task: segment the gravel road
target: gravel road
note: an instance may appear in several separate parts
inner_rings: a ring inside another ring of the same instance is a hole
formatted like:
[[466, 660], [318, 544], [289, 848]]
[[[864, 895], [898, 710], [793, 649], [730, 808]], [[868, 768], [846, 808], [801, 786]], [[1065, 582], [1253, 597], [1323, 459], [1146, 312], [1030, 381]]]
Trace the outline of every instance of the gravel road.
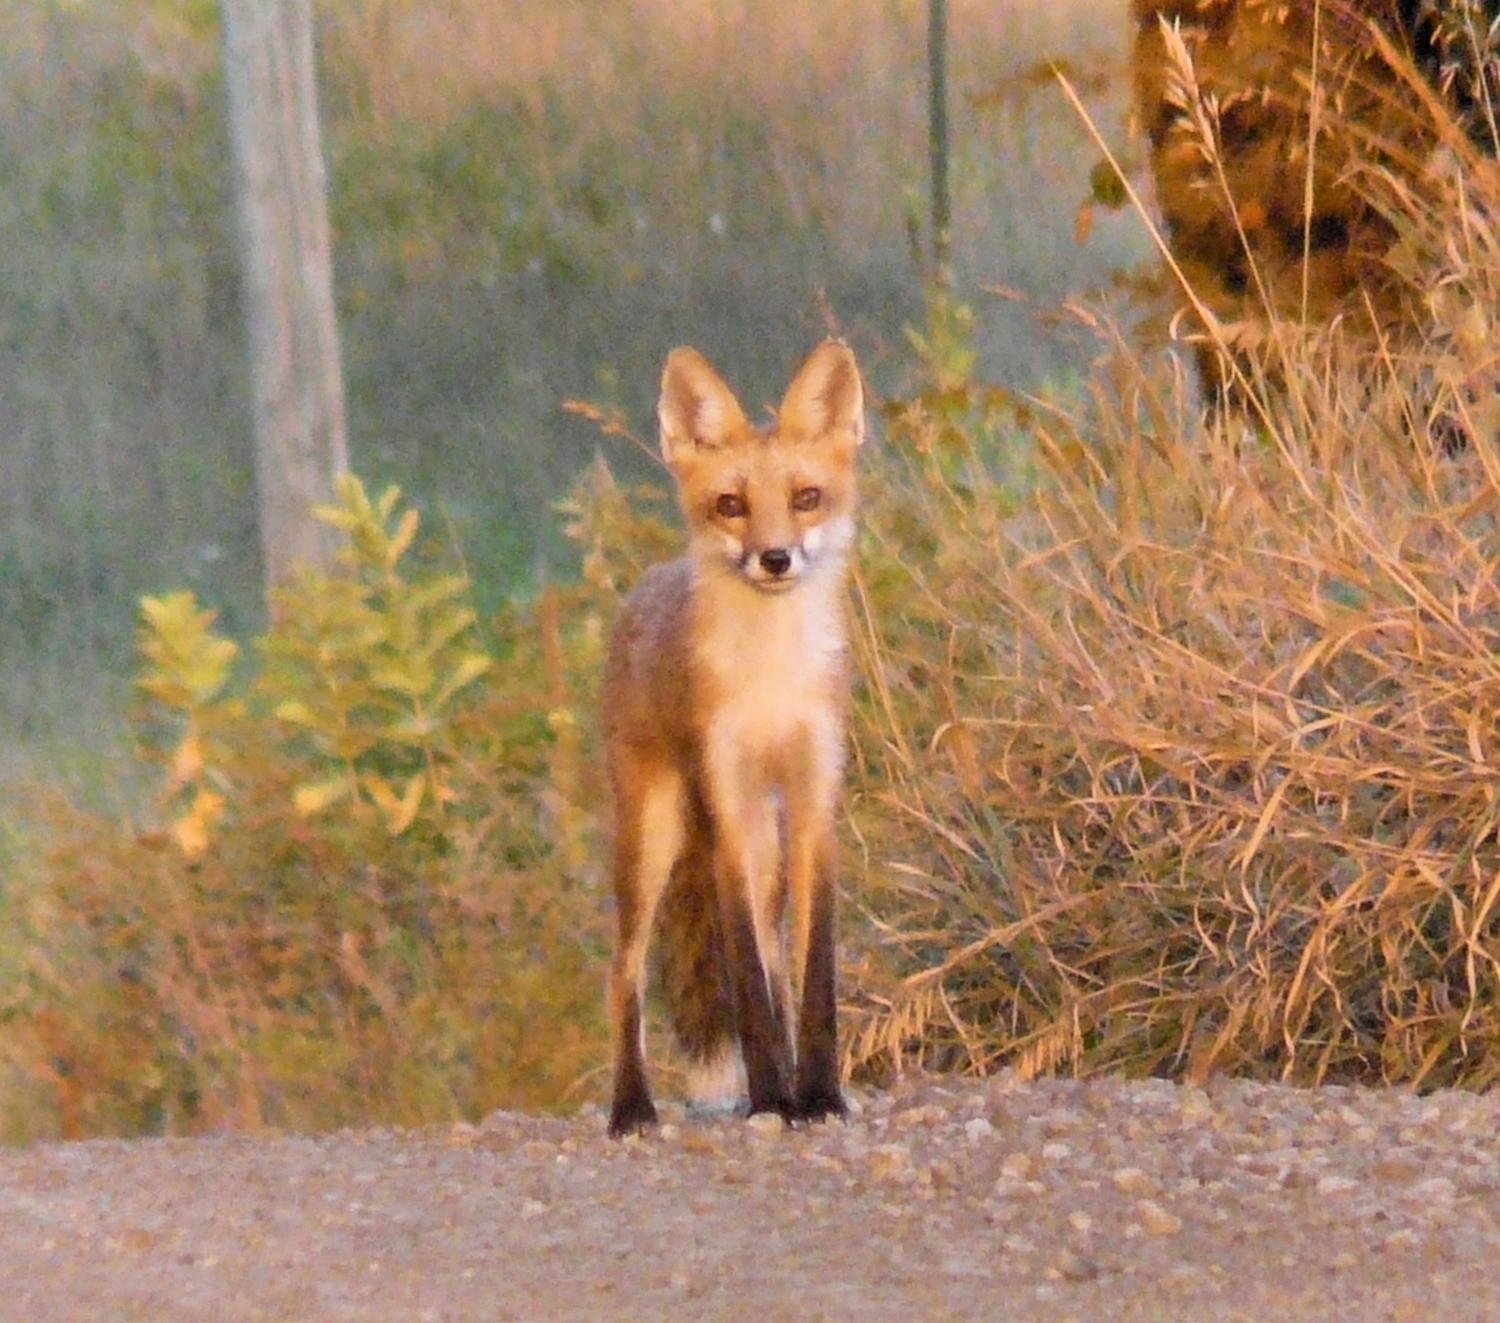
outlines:
[[776, 1119], [695, 1121], [676, 1113], [651, 1137], [610, 1143], [595, 1112], [570, 1120], [503, 1113], [453, 1130], [86, 1143], [0, 1151], [0, 1320], [33, 1323], [67, 1320], [357, 1321], [580, 1320], [1079, 1320], [1487, 1320], [1500, 1318], [1500, 1098], [1327, 1088], [1315, 1092], [1223, 1081], [1203, 1090], [1153, 1082], [965, 1082], [927, 1078], [858, 1099], [852, 1122], [788, 1133]]

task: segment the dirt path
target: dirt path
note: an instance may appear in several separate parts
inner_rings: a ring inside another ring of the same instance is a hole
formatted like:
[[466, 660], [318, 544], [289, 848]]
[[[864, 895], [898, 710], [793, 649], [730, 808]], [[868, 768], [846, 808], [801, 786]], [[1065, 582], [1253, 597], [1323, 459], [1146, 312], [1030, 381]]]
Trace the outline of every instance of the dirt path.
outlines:
[[601, 1319], [900, 1320], [940, 1319], [1075, 1320], [1485, 1320], [1500, 1317], [1500, 1099], [1327, 1089], [1312, 1093], [1224, 1082], [1204, 1091], [1153, 1083], [964, 1084], [926, 1079], [866, 1099], [852, 1124], [794, 1133], [757, 1121], [669, 1122], [654, 1138], [611, 1144], [596, 1114], [569, 1121], [499, 1114], [482, 1126], [440, 1132], [94, 1143], [0, 1152], [0, 1320], [408, 1321]]

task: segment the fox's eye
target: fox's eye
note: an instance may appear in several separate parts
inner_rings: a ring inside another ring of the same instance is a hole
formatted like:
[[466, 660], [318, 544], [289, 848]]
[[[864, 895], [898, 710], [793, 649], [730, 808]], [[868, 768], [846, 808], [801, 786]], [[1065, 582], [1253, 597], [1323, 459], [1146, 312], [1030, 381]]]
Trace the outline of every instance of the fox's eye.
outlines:
[[822, 496], [821, 488], [813, 487], [806, 487], [796, 492], [792, 501], [792, 508], [798, 512], [809, 512], [818, 508], [821, 502]]
[[747, 513], [748, 508], [744, 499], [736, 494], [726, 493], [719, 496], [715, 504], [716, 513], [721, 517], [729, 519], [743, 518]]

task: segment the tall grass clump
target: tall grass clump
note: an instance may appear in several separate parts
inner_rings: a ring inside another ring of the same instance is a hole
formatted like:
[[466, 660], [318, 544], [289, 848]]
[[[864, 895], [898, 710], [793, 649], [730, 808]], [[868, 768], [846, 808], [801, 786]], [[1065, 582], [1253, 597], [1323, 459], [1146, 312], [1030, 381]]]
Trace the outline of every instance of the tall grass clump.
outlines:
[[[905, 1055], [977, 1071], [1179, 1074], [1197, 1080], [1219, 1070], [1307, 1083], [1353, 1080], [1486, 1088], [1500, 1076], [1500, 852], [1496, 837], [1500, 699], [1500, 416], [1492, 309], [1500, 305], [1500, 184], [1492, 162], [1451, 124], [1438, 124], [1443, 148], [1419, 174], [1368, 166], [1359, 181], [1394, 227], [1386, 266], [1406, 319], [1304, 328], [1273, 315], [1253, 346], [1204, 317], [1204, 342], [1236, 384], [1242, 408], [1201, 415], [1184, 375], [1109, 341], [1090, 398], [1074, 407], [1031, 408], [1037, 474], [1018, 513], [982, 435], [946, 423], [943, 398], [902, 407], [893, 419], [899, 501], [883, 501], [868, 569], [858, 822], [872, 879], [868, 905], [891, 967], [869, 979], [851, 1052], [857, 1061], [896, 1063]], [[899, 625], [881, 606], [902, 599]]]

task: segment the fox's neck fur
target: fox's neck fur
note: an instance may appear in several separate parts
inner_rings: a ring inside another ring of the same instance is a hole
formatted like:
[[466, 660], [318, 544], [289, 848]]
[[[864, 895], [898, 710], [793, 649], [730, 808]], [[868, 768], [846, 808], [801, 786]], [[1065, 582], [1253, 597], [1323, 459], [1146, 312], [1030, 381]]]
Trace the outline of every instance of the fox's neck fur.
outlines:
[[696, 656], [717, 673], [730, 673], [740, 682], [753, 681], [756, 670], [781, 669], [804, 673], [841, 658], [846, 641], [842, 604], [845, 568], [841, 560], [822, 564], [789, 591], [773, 594], [760, 591], [720, 565], [694, 562], [692, 584]]
[[789, 591], [773, 595], [762, 592], [715, 565], [695, 564], [693, 582], [693, 664], [700, 672], [704, 701], [700, 709], [701, 726], [729, 725], [746, 753], [762, 751], [812, 727], [820, 739], [837, 739], [837, 730], [823, 730], [836, 709], [845, 671], [844, 568], [840, 560], [823, 564]]

